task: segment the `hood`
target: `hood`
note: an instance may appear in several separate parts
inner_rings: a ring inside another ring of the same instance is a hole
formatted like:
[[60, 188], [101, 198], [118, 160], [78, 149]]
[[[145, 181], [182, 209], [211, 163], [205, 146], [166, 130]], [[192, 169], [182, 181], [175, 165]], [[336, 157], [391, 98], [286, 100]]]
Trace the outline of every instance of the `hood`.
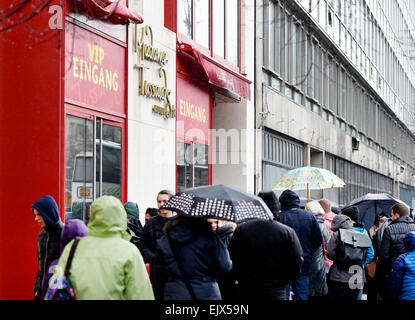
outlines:
[[409, 253], [410, 252], [415, 250], [415, 232], [413, 231], [411, 232], [409, 232], [405, 237], [403, 241], [406, 249]]
[[37, 209], [41, 215], [46, 225], [50, 227], [55, 225], [62, 220], [60, 220], [58, 207], [54, 198], [49, 195], [47, 195], [37, 200], [31, 207]]
[[353, 224], [351, 220], [348, 216], [341, 214], [339, 214], [335, 216], [332, 222], [331, 229], [334, 232], [339, 230], [340, 229], [353, 229]]
[[73, 219], [66, 221], [66, 222], [62, 232], [60, 244], [60, 252], [62, 253], [65, 247], [69, 242], [77, 237], [83, 237], [87, 236], [88, 232], [88, 228], [87, 227], [83, 221], [78, 219]]
[[119, 235], [125, 240], [130, 241], [131, 237], [127, 232], [127, 214], [120, 200], [112, 196], [102, 196], [93, 202], [91, 206], [91, 213], [88, 225], [88, 235], [100, 237], [111, 237]]
[[181, 216], [173, 219], [167, 222], [164, 229], [165, 233], [168, 233], [172, 240], [178, 243], [185, 244], [189, 243], [195, 240], [199, 236], [204, 233], [213, 233], [211, 229], [211, 224], [202, 218], [190, 218]]
[[277, 195], [272, 191], [268, 191], [270, 192], [262, 192], [258, 193], [258, 197], [260, 197], [265, 203], [273, 214], [274, 218], [278, 218], [278, 216], [280, 208], [280, 204]]
[[232, 225], [226, 225], [216, 229], [216, 232], [219, 237], [223, 237], [234, 234], [233, 233], [233, 229]]
[[139, 218], [139, 209], [137, 203], [128, 201], [124, 205], [124, 207], [126, 211], [127, 215], [128, 218], [137, 219]]
[[299, 197], [294, 191], [287, 189], [280, 195], [279, 199], [281, 206], [281, 210], [284, 211], [289, 210], [293, 208], [299, 208], [300, 206], [300, 199]]

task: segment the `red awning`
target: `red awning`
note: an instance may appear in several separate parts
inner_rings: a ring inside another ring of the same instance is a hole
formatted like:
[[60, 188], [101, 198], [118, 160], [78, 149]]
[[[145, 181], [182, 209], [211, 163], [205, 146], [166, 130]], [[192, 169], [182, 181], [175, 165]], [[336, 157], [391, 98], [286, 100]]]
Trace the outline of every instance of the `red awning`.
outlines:
[[212, 86], [214, 90], [221, 94], [229, 97], [235, 100], [240, 100], [239, 95], [245, 99], [250, 100], [250, 87], [251, 81], [239, 74], [231, 70], [195, 48], [187, 43], [179, 42], [178, 45], [178, 49], [191, 55], [194, 57], [201, 68], [207, 80]]
[[141, 16], [128, 8], [119, 0], [73, 0], [74, 11], [80, 13], [84, 13], [91, 20], [99, 20], [110, 23], [115, 24], [120, 24], [124, 25], [130, 23], [130, 22], [138, 24], [144, 22]]

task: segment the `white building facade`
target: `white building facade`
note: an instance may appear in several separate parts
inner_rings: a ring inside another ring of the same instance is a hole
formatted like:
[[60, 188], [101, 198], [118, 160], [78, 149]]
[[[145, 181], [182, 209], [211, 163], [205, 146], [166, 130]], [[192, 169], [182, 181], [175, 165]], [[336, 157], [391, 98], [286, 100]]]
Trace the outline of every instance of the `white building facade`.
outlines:
[[[143, 16], [144, 23], [136, 26], [130, 25], [128, 29], [128, 164], [127, 168], [128, 200], [138, 203], [142, 215], [147, 207], [156, 207], [156, 196], [161, 189], [168, 189], [174, 193], [186, 188], [212, 184], [223, 184], [247, 192], [254, 192], [254, 88], [254, 48], [251, 43], [254, 38], [254, 0], [221, 2], [209, 1], [156, 0], [130, 2], [130, 8]], [[205, 12], [202, 18], [199, 12]], [[224, 23], [218, 23], [222, 18]]]

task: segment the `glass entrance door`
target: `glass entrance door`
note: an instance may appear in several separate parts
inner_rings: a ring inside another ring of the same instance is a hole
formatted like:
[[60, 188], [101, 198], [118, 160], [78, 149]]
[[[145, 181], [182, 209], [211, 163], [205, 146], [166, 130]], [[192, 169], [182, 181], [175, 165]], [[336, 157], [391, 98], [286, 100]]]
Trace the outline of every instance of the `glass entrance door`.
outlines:
[[91, 203], [97, 198], [103, 195], [111, 195], [121, 199], [122, 149], [122, 126], [120, 123], [108, 121], [99, 117], [91, 116], [83, 117], [67, 114], [66, 119], [66, 195], [65, 199], [66, 215], [66, 219], [81, 219], [87, 224], [89, 220]]

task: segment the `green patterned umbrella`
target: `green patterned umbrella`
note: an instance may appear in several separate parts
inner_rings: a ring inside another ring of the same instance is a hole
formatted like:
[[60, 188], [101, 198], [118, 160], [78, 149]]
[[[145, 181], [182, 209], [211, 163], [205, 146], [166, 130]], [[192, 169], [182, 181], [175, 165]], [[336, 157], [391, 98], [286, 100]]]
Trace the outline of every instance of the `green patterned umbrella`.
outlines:
[[332, 188], [342, 187], [345, 185], [344, 181], [328, 170], [321, 168], [306, 166], [307, 167], [302, 167], [291, 170], [281, 177], [273, 188], [273, 190], [283, 190], [287, 189], [296, 190], [307, 190], [307, 195], [309, 190], [319, 190], [323, 189]]

